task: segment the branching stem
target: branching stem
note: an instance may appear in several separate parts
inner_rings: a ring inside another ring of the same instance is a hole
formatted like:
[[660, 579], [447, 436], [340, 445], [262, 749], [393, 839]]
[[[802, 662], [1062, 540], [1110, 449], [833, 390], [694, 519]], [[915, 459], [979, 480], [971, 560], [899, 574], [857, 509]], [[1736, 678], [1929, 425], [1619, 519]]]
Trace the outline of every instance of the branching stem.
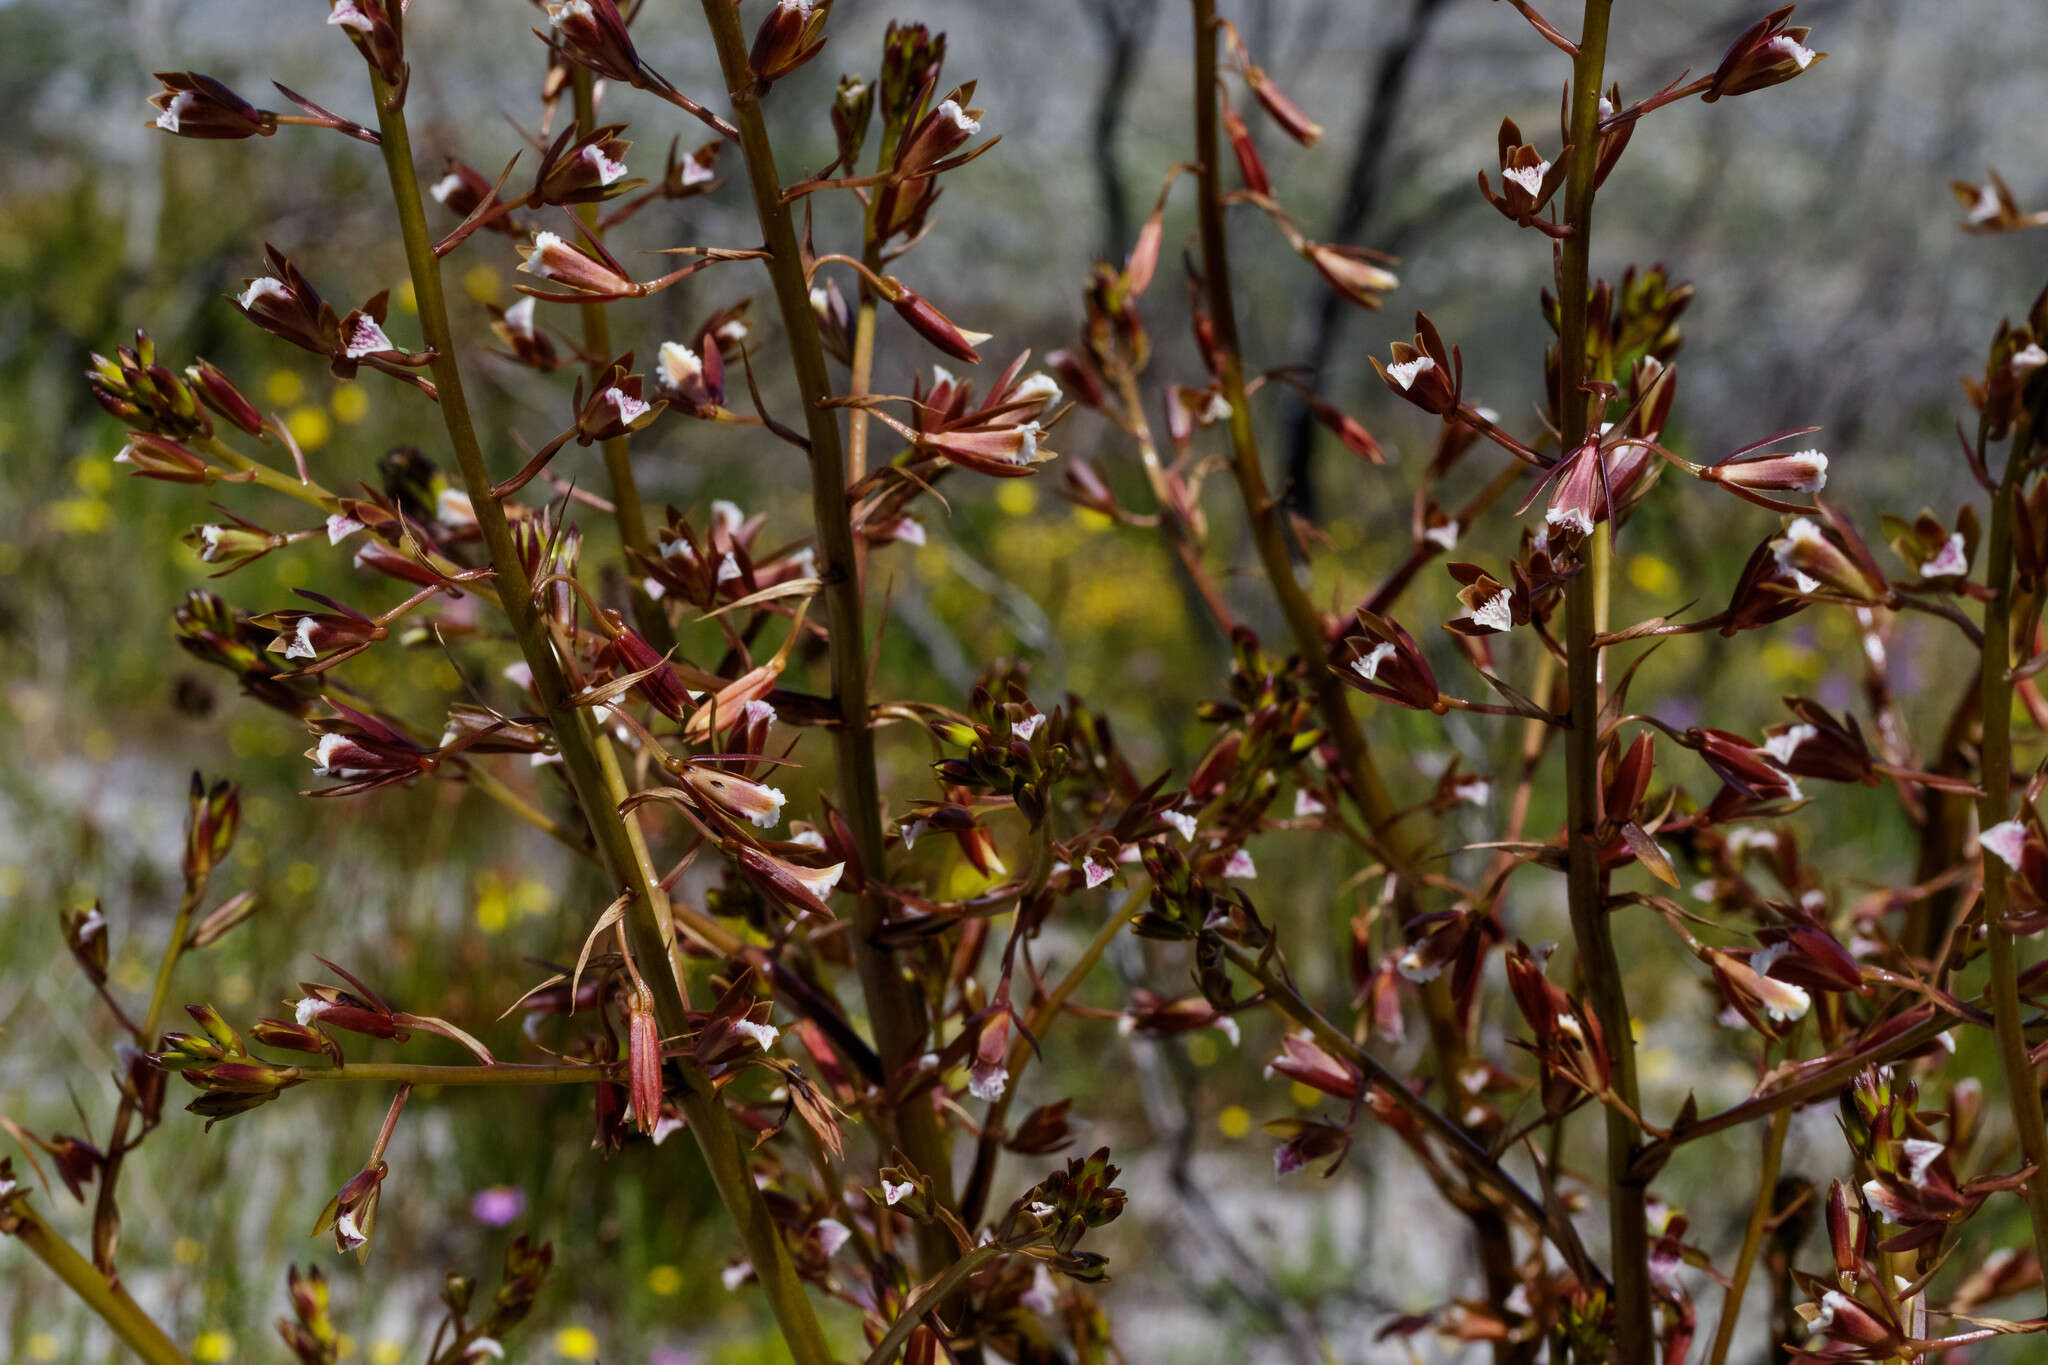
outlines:
[[[613, 884], [627, 887], [635, 903], [627, 921], [634, 953], [649, 969], [662, 1033], [673, 1037], [687, 1031], [682, 965], [668, 903], [638, 830], [617, 811], [627, 792], [616, 756], [598, 732], [588, 710], [566, 705], [569, 688], [545, 621], [535, 610], [528, 575], [482, 455], [467, 402], [448, 315], [440, 266], [428, 232], [401, 97], [372, 72], [383, 154], [426, 342], [435, 352], [433, 368], [442, 418], [494, 568], [499, 599], [553, 726], [569, 780]], [[684, 1056], [675, 1060], [681, 1079], [679, 1100], [721, 1199], [733, 1220], [797, 1365], [830, 1365], [831, 1353], [781, 1236], [760, 1193], [730, 1116], [701, 1068]]]

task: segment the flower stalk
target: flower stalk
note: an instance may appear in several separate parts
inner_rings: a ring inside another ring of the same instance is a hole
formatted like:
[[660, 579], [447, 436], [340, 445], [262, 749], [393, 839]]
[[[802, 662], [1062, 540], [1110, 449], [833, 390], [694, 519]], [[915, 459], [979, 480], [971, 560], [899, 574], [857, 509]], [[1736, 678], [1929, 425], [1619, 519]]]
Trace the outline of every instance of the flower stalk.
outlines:
[[[1566, 745], [1568, 898], [1581, 975], [1613, 1054], [1611, 1085], [1622, 1105], [1604, 1106], [1614, 1304], [1614, 1348], [1617, 1360], [1649, 1360], [1654, 1350], [1645, 1182], [1630, 1172], [1641, 1128], [1630, 1115], [1641, 1113], [1630, 1018], [1612, 934], [1605, 876], [1595, 830], [1601, 818], [1599, 717], [1602, 701], [1601, 652], [1596, 644], [1605, 612], [1603, 560], [1611, 553], [1611, 538], [1595, 530], [1581, 542], [1586, 561], [1566, 587], [1566, 680], [1571, 713]], [[1586, 385], [1591, 241], [1598, 158], [1586, 154], [1573, 159], [1566, 185], [1564, 223], [1569, 230], [1560, 250], [1559, 404], [1564, 446], [1575, 449], [1594, 427]], [[1588, 0], [1575, 52], [1569, 141], [1576, 147], [1596, 147], [1612, 0]]]
[[[533, 605], [531, 584], [484, 461], [467, 403], [447, 310], [440, 265], [429, 236], [400, 93], [373, 71], [372, 78], [384, 160], [435, 378], [442, 417], [496, 575], [498, 596], [553, 726], [568, 776], [609, 875], [632, 895], [628, 936], [640, 960], [664, 966], [648, 973], [664, 1034], [677, 1035], [686, 1030], [683, 968], [668, 903], [639, 832], [617, 809], [627, 794], [616, 756], [599, 734], [587, 709], [567, 706], [569, 688], [544, 622]], [[827, 1365], [832, 1355], [781, 1236], [751, 1175], [734, 1124], [702, 1069], [686, 1056], [676, 1059], [682, 1078], [680, 1101], [726, 1210], [734, 1220], [785, 1340], [798, 1365]]]
[[[1988, 831], [2010, 818], [2012, 771], [2011, 717], [2014, 687], [2011, 652], [2014, 581], [2013, 509], [2034, 450], [2039, 412], [2027, 412], [2015, 424], [2003, 475], [1993, 499], [1986, 555], [1986, 603], [1979, 677], [1981, 738], [1979, 828]], [[2015, 937], [2005, 919], [2011, 908], [2008, 864], [1988, 852], [1982, 857], [1983, 915], [1988, 937], [1990, 1006], [2011, 1115], [2025, 1161], [2034, 1170], [2025, 1187], [2033, 1240], [2042, 1264], [2048, 1265], [2048, 1118], [2044, 1118], [2040, 1078], [2025, 1036]]]
[[[623, 433], [609, 437], [600, 444], [610, 486], [615, 519], [623, 546], [645, 554], [651, 547], [644, 506], [631, 460], [629, 436]], [[606, 303], [595, 301], [579, 304], [589, 376], [593, 385], [601, 385], [613, 357]], [[633, 588], [634, 617], [641, 630], [658, 652], [673, 646], [673, 633], [666, 615], [638, 583]], [[571, 88], [579, 137], [589, 136], [597, 128], [593, 74], [586, 66], [570, 65]], [[578, 205], [578, 213], [590, 234], [602, 241], [601, 205], [594, 200]]]
[[118, 1282], [95, 1267], [25, 1203], [17, 1200], [0, 1217], [0, 1230], [20, 1242], [41, 1261], [147, 1365], [189, 1365], [188, 1358]]
[[[833, 395], [797, 232], [782, 188], [760, 103], [761, 89], [748, 64], [748, 41], [736, 9], [724, 0], [704, 0], [703, 9], [719, 57], [764, 242], [771, 254], [768, 265], [804, 415], [817, 552], [830, 633], [832, 695], [840, 721], [833, 731], [843, 813], [853, 832], [856, 854], [870, 877], [881, 874], [884, 853], [880, 793], [870, 715], [862, 590], [847, 501], [847, 468], [836, 414], [825, 404]], [[885, 1072], [895, 1075], [920, 1053], [926, 1029], [917, 994], [906, 988], [890, 952], [874, 938], [887, 913], [887, 902], [871, 887], [858, 897], [851, 944]], [[895, 1114], [898, 1144], [934, 1186], [940, 1203], [952, 1205], [952, 1161], [933, 1109], [921, 1095]], [[924, 1238], [927, 1259], [951, 1260], [951, 1241], [934, 1227]]]

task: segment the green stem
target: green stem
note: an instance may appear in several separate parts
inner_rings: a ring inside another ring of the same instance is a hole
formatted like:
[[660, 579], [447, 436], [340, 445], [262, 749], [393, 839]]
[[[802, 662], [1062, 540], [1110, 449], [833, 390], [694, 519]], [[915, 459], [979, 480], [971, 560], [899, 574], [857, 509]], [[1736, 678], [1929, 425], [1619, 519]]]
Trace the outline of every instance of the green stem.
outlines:
[[[1985, 609], [1980, 674], [1981, 757], [1979, 827], [1986, 830], [2010, 818], [2012, 766], [2011, 717], [2013, 694], [2011, 650], [2013, 585], [2012, 508], [2035, 441], [2031, 413], [2016, 425], [2001, 485], [1993, 501], [1986, 559], [1986, 587], [1992, 596]], [[2007, 867], [1997, 856], [1983, 856], [1983, 910], [1989, 938], [1990, 1002], [2010, 1109], [2025, 1159], [2035, 1172], [2025, 1186], [2034, 1242], [2043, 1265], [2048, 1265], [2048, 1121], [2044, 1121], [2040, 1081], [2026, 1043], [2015, 940], [2004, 921], [2010, 905]]]
[[[1566, 738], [1568, 896], [1581, 973], [1612, 1053], [1612, 1086], [1629, 1111], [1640, 1113], [1631, 1020], [1612, 937], [1596, 831], [1600, 818], [1600, 652], [1595, 642], [1602, 621], [1607, 538], [1597, 526], [1582, 547], [1585, 563], [1566, 591], [1566, 660], [1571, 726]], [[1588, 0], [1574, 64], [1569, 142], [1575, 149], [1566, 187], [1565, 222], [1572, 229], [1561, 250], [1560, 282], [1559, 401], [1563, 447], [1574, 449], [1592, 429], [1586, 381], [1591, 232], [1599, 134], [1599, 109], [1612, 0]], [[1620, 1107], [1605, 1108], [1611, 1254], [1614, 1276], [1616, 1360], [1651, 1360], [1654, 1350], [1645, 1182], [1630, 1174], [1639, 1127]]]
[[294, 475], [288, 475], [235, 449], [217, 437], [207, 437], [193, 444], [239, 473], [248, 474], [254, 484], [313, 506], [331, 515], [340, 510], [340, 503], [333, 493], [316, 483], [302, 482]]
[[[870, 714], [862, 594], [847, 501], [846, 466], [837, 418], [824, 404], [832, 390], [795, 225], [781, 185], [739, 14], [729, 0], [703, 0], [702, 5], [726, 82], [759, 224], [804, 418], [819, 566], [828, 616], [832, 689], [840, 723], [833, 730], [843, 815], [852, 829], [857, 858], [869, 877], [879, 877], [884, 866], [881, 802]], [[906, 983], [889, 950], [874, 940], [888, 912], [888, 902], [871, 888], [860, 895], [853, 918], [852, 946], [881, 1061], [892, 1078], [921, 1053], [926, 1028], [921, 997]], [[932, 1181], [941, 1203], [953, 1204], [951, 1152], [927, 1097], [920, 1094], [895, 1114], [898, 1143], [909, 1158]], [[928, 1228], [923, 1238], [928, 1268], [952, 1259], [952, 1243], [940, 1229]]]
[[[114, 1253], [118, 1240], [120, 1224], [116, 1192], [125, 1159], [134, 1146], [127, 1140], [139, 1107], [124, 1078], [124, 1091], [113, 1121], [96, 1197], [93, 1227], [93, 1256], [98, 1269], [110, 1278], [115, 1274]], [[210, 882], [210, 872], [185, 886], [174, 920], [172, 932], [158, 966], [151, 997], [141, 1025], [134, 1032], [136, 1045], [146, 1051], [154, 1049], [169, 997], [172, 978], [189, 936], [192, 917]]]
[[[566, 705], [569, 688], [545, 621], [535, 610], [528, 576], [483, 458], [467, 403], [448, 315], [441, 271], [427, 228], [401, 98], [372, 72], [383, 154], [426, 342], [435, 352], [433, 367], [442, 418], [496, 575], [498, 596], [557, 737], [567, 775], [613, 885], [627, 886], [635, 902], [627, 924], [635, 956], [666, 969], [648, 971], [662, 1033], [675, 1037], [688, 1031], [682, 964], [669, 905], [637, 827], [619, 814], [618, 805], [627, 793], [615, 754], [599, 734], [588, 711]], [[681, 1081], [679, 1100], [721, 1199], [733, 1219], [786, 1342], [798, 1365], [828, 1365], [832, 1354], [752, 1172], [734, 1125], [706, 1074], [690, 1058], [675, 1058]]]
[[1232, 450], [1231, 465], [1261, 564], [1315, 688], [1319, 706], [1342, 769], [1340, 778], [1391, 865], [1407, 885], [1428, 850], [1427, 831], [1414, 819], [1402, 819], [1351, 709], [1347, 691], [1328, 665], [1328, 645], [1321, 617], [1294, 571], [1280, 502], [1269, 492], [1251, 419], [1233, 299], [1221, 183], [1214, 0], [1192, 0], [1195, 35], [1194, 97], [1196, 124], [1199, 221], [1203, 268], [1219, 379], [1230, 413], [1226, 423]]
[[[1571, 731], [1565, 735], [1565, 803], [1567, 807], [1567, 871], [1573, 935], [1579, 944], [1579, 970], [1612, 1054], [1614, 1091], [1629, 1111], [1642, 1112], [1636, 1081], [1636, 1054], [1608, 908], [1606, 877], [1599, 868], [1599, 695], [1603, 692], [1595, 634], [1599, 634], [1608, 539], [1596, 525], [1583, 544], [1585, 563], [1565, 591], [1565, 667], [1571, 705]], [[1593, 179], [1599, 165], [1599, 93], [1608, 60], [1608, 22], [1615, 0], [1587, 0], [1571, 82], [1571, 173], [1565, 184], [1565, 222], [1570, 227], [1559, 269], [1559, 414], [1565, 449], [1576, 447], [1592, 428], [1585, 387], [1585, 342], [1593, 240]], [[1623, 1110], [1608, 1104], [1608, 1230], [1614, 1263], [1614, 1352], [1618, 1361], [1648, 1361], [1655, 1352], [1649, 1272], [1649, 1229], [1645, 1220], [1647, 1185], [1629, 1173], [1640, 1131]]]
[[930, 1282], [916, 1298], [906, 1306], [865, 1359], [865, 1365], [887, 1365], [922, 1319], [947, 1299], [972, 1273], [991, 1260], [1008, 1253], [1007, 1248], [991, 1243], [973, 1249], [955, 1261]]
[[[602, 458], [606, 466], [619, 534], [625, 548], [645, 553], [651, 548], [643, 503], [632, 464], [628, 436], [621, 435], [602, 442]], [[588, 373], [593, 384], [601, 382], [613, 357], [606, 305], [602, 301], [580, 304], [585, 350], [590, 354]], [[666, 652], [675, 642], [667, 615], [637, 581], [632, 590], [636, 625], [658, 652]], [[572, 94], [579, 137], [588, 135], [597, 128], [593, 76], [586, 67], [570, 66]], [[602, 239], [600, 204], [593, 202], [579, 206], [579, 216], [593, 236]]]
[[136, 1304], [119, 1284], [100, 1272], [24, 1203], [17, 1202], [8, 1212], [0, 1215], [0, 1231], [19, 1240], [98, 1316], [148, 1365], [189, 1365], [188, 1359], [154, 1320]]
[[1008, 1081], [1003, 1093], [985, 1113], [973, 1167], [961, 1200], [961, 1216], [971, 1227], [984, 1211], [1005, 1131], [1007, 1115], [1020, 1087], [1021, 1075], [1037, 1051], [1031, 1040], [1041, 1040], [1063, 1006], [1144, 903], [1146, 883], [1135, 883], [1055, 986], [1032, 1012], [1025, 1029], [1012, 1043], [1006, 1062]]
[[1724, 1365], [1739, 1317], [1747, 1284], [1769, 1220], [1791, 1113], [1790, 1108], [1780, 1110], [1773, 1116], [1766, 1134], [1762, 1165], [1756, 1177], [1756, 1191], [1749, 1220], [1730, 1283], [1724, 1293], [1723, 1303], [1707, 1365]]

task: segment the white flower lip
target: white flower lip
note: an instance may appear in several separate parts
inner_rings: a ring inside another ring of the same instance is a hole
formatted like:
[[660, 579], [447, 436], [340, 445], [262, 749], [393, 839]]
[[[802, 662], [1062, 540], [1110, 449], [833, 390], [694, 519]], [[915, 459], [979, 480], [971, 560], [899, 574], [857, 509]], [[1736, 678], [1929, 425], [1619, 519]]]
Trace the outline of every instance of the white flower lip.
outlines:
[[[287, 659], [302, 658], [311, 659], [317, 657], [318, 651], [313, 642], [313, 634], [318, 624], [312, 616], [300, 617], [295, 632], [284, 653]], [[329, 735], [322, 738], [321, 746], [324, 754], [328, 740], [341, 740], [340, 735]]]
[[1043, 713], [1036, 713], [1014, 723], [1011, 728], [1014, 737], [1028, 741], [1034, 736], [1045, 720]]
[[1581, 509], [1553, 507], [1546, 511], [1545, 521], [1548, 525], [1561, 527], [1572, 531], [1581, 536], [1591, 535], [1593, 528], [1593, 520], [1589, 513]]
[[353, 0], [340, 0], [331, 10], [326, 22], [330, 25], [347, 27], [357, 31], [367, 33], [372, 31], [374, 25], [368, 15], [363, 12]]
[[662, 342], [662, 351], [658, 354], [662, 363], [662, 377], [671, 389], [680, 389], [705, 371], [705, 363], [698, 359], [695, 352], [680, 342]]
[[251, 311], [259, 300], [273, 297], [289, 301], [290, 294], [285, 285], [274, 277], [265, 276], [252, 280], [239, 297], [238, 302], [243, 309]]
[[648, 403], [631, 395], [619, 386], [612, 386], [605, 391], [604, 397], [615, 409], [621, 422], [630, 424], [649, 412], [652, 408]]
[[535, 234], [530, 253], [523, 266], [531, 273], [544, 278], [552, 277], [546, 263], [546, 257], [551, 252], [569, 249], [559, 235], [550, 231], [540, 231]]
[[1551, 163], [1547, 161], [1539, 161], [1536, 165], [1528, 167], [1509, 168], [1502, 171], [1503, 179], [1510, 181], [1520, 187], [1532, 198], [1540, 194], [1545, 176], [1551, 168]]
[[1198, 825], [1196, 817], [1186, 812], [1169, 810], [1160, 812], [1160, 818], [1177, 831], [1185, 842], [1192, 843], [1196, 836]]
[[530, 296], [522, 296], [520, 300], [506, 309], [503, 318], [506, 325], [515, 335], [530, 338], [534, 335], [534, 317], [536, 300]]
[[335, 514], [328, 516], [325, 527], [330, 546], [337, 545], [349, 536], [364, 528], [364, 523], [345, 514]]
[[329, 1002], [313, 997], [299, 999], [295, 1006], [295, 1020], [301, 1026], [309, 1025], [311, 1021], [328, 1011], [332, 1007]]
[[584, 148], [581, 158], [590, 164], [597, 176], [601, 186], [609, 186], [628, 174], [625, 162], [608, 157], [599, 145], [593, 144]]
[[454, 172], [450, 172], [434, 183], [429, 190], [430, 196], [438, 203], [446, 205], [452, 196], [463, 188], [464, 180], [462, 176]]
[[1436, 362], [1428, 356], [1419, 356], [1409, 361], [1386, 366], [1387, 372], [1398, 384], [1403, 391], [1410, 390], [1415, 379], [1421, 374], [1436, 368]]
[[1495, 632], [1505, 632], [1513, 629], [1512, 593], [1504, 588], [1471, 611], [1469, 617], [1474, 624]]
[[1809, 724], [1794, 724], [1780, 734], [1767, 738], [1763, 748], [1781, 768], [1788, 763], [1801, 746], [1818, 735], [1817, 728]]
[[779, 1029], [772, 1025], [757, 1023], [743, 1019], [734, 1021], [733, 1028], [751, 1038], [764, 1053], [771, 1048], [779, 1037]]
[[344, 1250], [354, 1250], [365, 1244], [368, 1239], [360, 1228], [352, 1211], [340, 1213], [335, 1226], [338, 1241]]
[[1224, 877], [1247, 880], [1256, 879], [1257, 873], [1254, 861], [1248, 852], [1241, 848], [1232, 853], [1223, 870]]
[[1062, 392], [1056, 380], [1040, 370], [1028, 376], [1011, 391], [1010, 402], [1039, 401], [1048, 407], [1056, 405], [1062, 397]]
[[976, 1098], [990, 1104], [1000, 1100], [1007, 1086], [1007, 1069], [1001, 1066], [987, 1066], [977, 1065], [970, 1069], [969, 1091]]
[[193, 91], [179, 91], [165, 107], [155, 121], [155, 126], [163, 130], [174, 134], [180, 132], [181, 116], [198, 101]]
[[941, 103], [935, 112], [938, 119], [949, 123], [959, 132], [969, 137], [978, 134], [981, 126], [978, 120], [970, 118], [956, 101], [949, 99]]
[[1424, 963], [1419, 947], [1407, 949], [1396, 962], [1397, 971], [1406, 979], [1421, 984], [1425, 984], [1436, 979], [1443, 971], [1443, 963]]
[[1921, 565], [1921, 578], [1956, 577], [1967, 574], [1969, 565], [1964, 536], [1960, 531], [1951, 534], [1940, 551]]
[[379, 324], [366, 315], [357, 319], [350, 330], [344, 354], [348, 359], [359, 359], [378, 352], [396, 349]]
[[591, 19], [593, 15], [588, 0], [565, 0], [565, 2], [550, 8], [549, 15], [551, 27], [559, 30], [568, 21], [574, 19]]
[[1454, 520], [1439, 526], [1428, 528], [1423, 535], [1424, 541], [1438, 546], [1447, 552], [1456, 547], [1460, 533], [1459, 523]]
[[2026, 828], [2019, 820], [2007, 820], [1983, 831], [1979, 838], [1980, 845], [2014, 871], [2019, 870], [2027, 836]]
[[1813, 473], [1810, 478], [1802, 481], [1795, 487], [1794, 491], [1809, 493], [1819, 492], [1825, 487], [1828, 467], [1828, 457], [1816, 448], [1794, 453], [1793, 459], [1810, 461], [1813, 467]]
[[1810, 67], [1817, 55], [1812, 49], [1806, 47], [1788, 36], [1780, 35], [1769, 40], [1767, 46], [1793, 62], [1799, 71], [1803, 71]]
[[1382, 642], [1367, 653], [1353, 660], [1350, 666], [1359, 676], [1368, 681], [1376, 681], [1379, 668], [1389, 658], [1393, 657], [1397, 651], [1395, 645], [1390, 642]]

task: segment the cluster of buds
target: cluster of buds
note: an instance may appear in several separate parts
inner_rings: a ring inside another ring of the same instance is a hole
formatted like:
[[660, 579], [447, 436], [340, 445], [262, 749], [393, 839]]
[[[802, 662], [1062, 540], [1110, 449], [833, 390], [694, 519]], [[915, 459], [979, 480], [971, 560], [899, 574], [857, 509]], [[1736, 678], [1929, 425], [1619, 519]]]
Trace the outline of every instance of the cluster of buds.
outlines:
[[272, 1101], [285, 1089], [297, 1083], [295, 1068], [278, 1066], [251, 1055], [239, 1034], [210, 1006], [187, 1005], [186, 1009], [203, 1031], [196, 1034], [179, 1032], [165, 1033], [159, 1050], [148, 1058], [159, 1071], [178, 1073], [203, 1093], [186, 1108], [207, 1118], [207, 1126]]
[[94, 397], [103, 408], [119, 420], [146, 433], [174, 442], [212, 437], [214, 415], [249, 435], [261, 435], [265, 420], [222, 370], [203, 360], [194, 361], [181, 376], [157, 362], [154, 342], [146, 332], [137, 330], [135, 346], [119, 348], [113, 359], [94, 353], [88, 378]]
[[1006, 700], [999, 704], [986, 686], [977, 686], [971, 697], [969, 717], [932, 721], [929, 729], [943, 744], [967, 750], [963, 756], [936, 760], [932, 768], [944, 784], [984, 798], [1007, 798], [1034, 825], [1044, 822], [1053, 787], [1073, 769], [1065, 736], [1068, 726], [1060, 711], [1045, 717], [1013, 683]]
[[1073, 1158], [1018, 1197], [994, 1229], [998, 1242], [1015, 1247], [1045, 1246], [1053, 1253], [1050, 1264], [1058, 1272], [1085, 1282], [1101, 1280], [1106, 1275], [1106, 1257], [1076, 1249], [1085, 1232], [1117, 1219], [1126, 1204], [1127, 1193], [1114, 1185], [1120, 1169], [1108, 1161], [1109, 1149], [1103, 1146], [1084, 1158]]

